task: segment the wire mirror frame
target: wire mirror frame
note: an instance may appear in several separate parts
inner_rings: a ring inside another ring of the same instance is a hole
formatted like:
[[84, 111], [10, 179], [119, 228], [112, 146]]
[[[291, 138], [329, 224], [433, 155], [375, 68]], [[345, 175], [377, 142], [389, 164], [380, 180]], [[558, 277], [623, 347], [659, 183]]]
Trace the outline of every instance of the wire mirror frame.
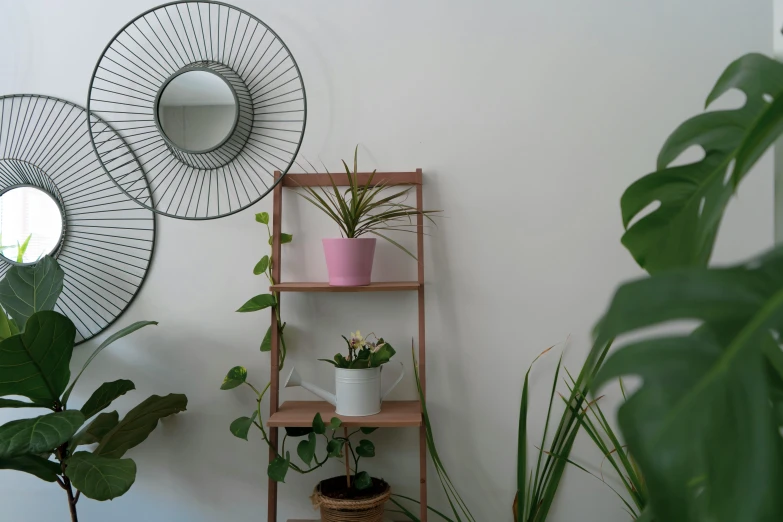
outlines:
[[[47, 193], [55, 200], [63, 217], [63, 232], [60, 245], [53, 254], [65, 273], [64, 286], [54, 310], [70, 318], [76, 326], [76, 343], [81, 343], [97, 335], [116, 321], [133, 301], [145, 280], [154, 251], [156, 227], [156, 214], [130, 201], [105, 173], [95, 153], [86, 126], [88, 120], [85, 109], [73, 103], [49, 96], [21, 94], [0, 97], [0, 193], [24, 186], [33, 186]], [[95, 117], [92, 124], [97, 136], [96, 145], [104, 160], [118, 163], [118, 175], [125, 175], [137, 166], [134, 155], [118, 135], [104, 122]], [[15, 264], [0, 255], [0, 279]]]
[[[141, 205], [159, 214], [181, 219], [202, 220], [218, 218], [241, 211], [266, 196], [282, 178], [275, 180], [274, 172], [287, 173], [296, 158], [304, 136], [307, 116], [306, 92], [299, 68], [288, 47], [272, 29], [250, 13], [225, 3], [206, 1], [179, 1], [158, 6], [139, 15], [123, 27], [106, 46], [96, 65], [90, 82], [87, 108], [89, 113], [108, 122], [127, 143], [138, 159], [139, 170], [118, 176], [114, 165], [99, 156], [106, 172], [128, 196]], [[173, 77], [188, 71], [208, 69], [228, 82], [236, 94], [239, 119], [231, 137], [214, 150], [197, 154], [177, 147], [161, 133], [157, 117], [157, 106], [161, 91]], [[151, 191], [144, 193], [142, 179], [146, 176]]]

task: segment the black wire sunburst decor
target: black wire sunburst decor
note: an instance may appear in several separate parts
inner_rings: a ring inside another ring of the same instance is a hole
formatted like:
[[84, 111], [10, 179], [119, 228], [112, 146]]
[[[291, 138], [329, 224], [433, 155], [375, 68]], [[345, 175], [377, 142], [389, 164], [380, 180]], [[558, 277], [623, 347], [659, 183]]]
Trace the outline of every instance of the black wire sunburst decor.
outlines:
[[[77, 327], [77, 342], [88, 340], [112, 324], [130, 304], [144, 282], [154, 249], [156, 225], [155, 214], [129, 200], [106, 174], [93, 149], [93, 144], [104, 162], [116, 165], [114, 175], [122, 177], [138, 171], [138, 164], [131, 150], [106, 122], [94, 117], [89, 120], [96, 139], [92, 143], [87, 128], [88, 119], [85, 109], [68, 101], [42, 95], [11, 95], [0, 97], [0, 194], [21, 187], [35, 187], [49, 194], [58, 206], [63, 224], [60, 241], [52, 253], [65, 272], [64, 286], [55, 309], [70, 318]], [[0, 279], [14, 263], [0, 255]], [[139, 193], [149, 196], [150, 190], [141, 176], [138, 182]]]
[[[97, 63], [90, 83], [87, 109], [91, 116], [90, 135], [94, 144], [102, 139], [92, 123], [99, 118], [107, 122], [125, 141], [138, 160], [138, 167], [129, 172], [118, 170], [119, 160], [112, 161], [98, 154], [106, 172], [128, 196], [146, 208], [167, 216], [185, 219], [212, 219], [235, 213], [257, 202], [275, 187], [274, 171], [286, 173], [293, 163], [301, 145], [305, 130], [307, 110], [305, 87], [297, 64], [289, 49], [276, 33], [259, 19], [243, 10], [221, 2], [179, 1], [159, 6], [141, 14], [123, 27], [106, 46]], [[230, 86], [236, 101], [238, 115], [230, 136], [215, 148], [200, 152], [181, 149], [164, 135], [158, 119], [158, 105], [163, 91], [174, 78], [189, 71], [207, 71], [219, 76]]]

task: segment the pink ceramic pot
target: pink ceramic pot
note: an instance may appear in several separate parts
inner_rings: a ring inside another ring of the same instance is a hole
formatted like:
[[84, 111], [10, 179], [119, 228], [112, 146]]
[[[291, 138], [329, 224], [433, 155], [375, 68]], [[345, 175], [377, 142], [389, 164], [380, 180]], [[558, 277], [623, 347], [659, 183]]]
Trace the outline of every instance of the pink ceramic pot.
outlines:
[[322, 239], [324, 249], [330, 285], [335, 286], [364, 286], [370, 284], [373, 261], [376, 242], [376, 238], [356, 238], [352, 239], [342, 238]]

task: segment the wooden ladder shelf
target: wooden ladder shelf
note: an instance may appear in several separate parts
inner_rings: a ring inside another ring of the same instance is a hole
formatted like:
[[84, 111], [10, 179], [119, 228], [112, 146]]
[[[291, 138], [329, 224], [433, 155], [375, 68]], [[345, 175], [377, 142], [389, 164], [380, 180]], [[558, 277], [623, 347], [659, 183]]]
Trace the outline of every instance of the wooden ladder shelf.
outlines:
[[[422, 215], [417, 216], [417, 251], [418, 281], [382, 282], [360, 287], [333, 287], [323, 282], [281, 282], [281, 227], [283, 188], [332, 186], [328, 174], [287, 174], [281, 178], [281, 172], [275, 172], [276, 185], [273, 191], [273, 213], [272, 275], [277, 284], [271, 286], [270, 291], [276, 292], [279, 300], [283, 292], [369, 292], [414, 291], [418, 293], [418, 365], [422, 392], [426, 394], [424, 279], [424, 219]], [[288, 401], [280, 405], [279, 400], [280, 383], [279, 366], [279, 334], [274, 308], [271, 313], [271, 363], [270, 416], [267, 423], [270, 428], [270, 442], [274, 448], [278, 448], [280, 427], [309, 427], [318, 411], [326, 421], [334, 416], [334, 407], [324, 401]], [[339, 417], [347, 427], [419, 427], [420, 490], [420, 521], [427, 522], [427, 484], [426, 480], [427, 458], [426, 434], [419, 401], [384, 401], [381, 413], [367, 417]], [[423, 211], [423, 178], [421, 168], [414, 172], [376, 172], [373, 179], [374, 184], [383, 184], [388, 186], [409, 185], [415, 186], [416, 208]], [[278, 483], [270, 479], [268, 485], [268, 522], [277, 522]], [[349, 186], [347, 174], [333, 174], [332, 178], [338, 186]], [[358, 177], [359, 184], [367, 184], [370, 173], [360, 173]], [[276, 452], [270, 448], [269, 454], [270, 462], [276, 457]], [[287, 522], [308, 522], [290, 520]]]

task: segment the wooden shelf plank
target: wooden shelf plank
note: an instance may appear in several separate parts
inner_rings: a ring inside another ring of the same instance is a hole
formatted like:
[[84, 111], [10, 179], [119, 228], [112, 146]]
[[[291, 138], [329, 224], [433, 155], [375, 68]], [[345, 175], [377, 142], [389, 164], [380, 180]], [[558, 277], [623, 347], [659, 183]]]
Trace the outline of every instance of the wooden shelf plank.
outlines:
[[[321, 519], [289, 519], [288, 522], [321, 522]], [[390, 519], [384, 519], [390, 521], [392, 520]], [[409, 519], [408, 521], [404, 521], [406, 522], [410, 522]]]
[[[349, 182], [347, 174], [333, 173], [330, 180], [328, 173], [298, 174], [289, 173], [283, 179], [283, 186], [292, 188], [303, 187], [332, 187], [332, 179], [337, 186], [349, 186]], [[373, 178], [373, 185], [384, 185], [388, 186], [403, 185], [418, 185], [422, 184], [422, 176], [420, 172], [376, 172]], [[366, 185], [369, 179], [370, 173], [358, 173], [358, 183], [361, 185]]]
[[277, 412], [271, 415], [267, 422], [269, 427], [310, 427], [316, 413], [320, 413], [327, 425], [332, 417], [338, 417], [345, 427], [376, 427], [380, 428], [399, 427], [417, 427], [422, 425], [422, 415], [419, 401], [412, 401], [385, 401], [379, 414], [363, 417], [348, 417], [336, 415], [334, 406], [324, 401], [286, 401], [279, 408]]
[[407, 291], [418, 290], [421, 286], [421, 282], [413, 281], [375, 282], [365, 286], [332, 286], [325, 282], [289, 282], [281, 283], [270, 286], [270, 291], [283, 292], [349, 292], [353, 293], [358, 292], [378, 292], [401, 291]]

